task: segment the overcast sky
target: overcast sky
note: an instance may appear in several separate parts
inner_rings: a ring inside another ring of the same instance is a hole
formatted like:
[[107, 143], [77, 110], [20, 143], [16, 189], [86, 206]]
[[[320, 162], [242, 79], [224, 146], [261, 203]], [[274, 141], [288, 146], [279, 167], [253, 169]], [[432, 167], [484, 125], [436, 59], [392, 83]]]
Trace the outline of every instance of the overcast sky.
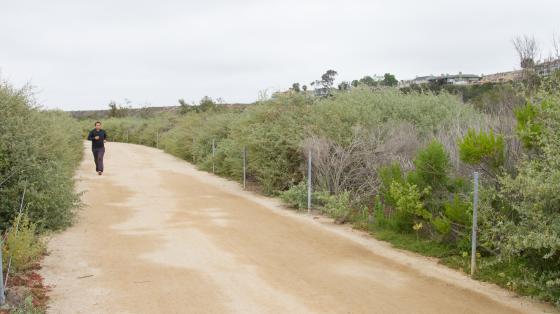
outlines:
[[30, 82], [35, 88], [37, 101], [47, 107], [67, 110], [86, 109], [104, 109], [112, 99], [122, 104], [128, 98], [134, 106], [151, 105], [176, 105], [179, 97], [189, 101], [198, 100], [206, 95], [230, 102], [250, 102], [256, 100], [260, 91], [286, 89], [295, 81], [305, 85], [318, 78], [328, 68], [339, 72], [337, 81], [357, 79], [365, 75], [393, 73], [400, 79], [413, 78], [417, 75], [464, 72], [477, 74], [511, 70], [518, 64], [511, 42], [512, 37], [518, 34], [532, 34], [540, 41], [544, 51], [543, 57], [548, 55], [553, 32], [560, 33], [560, 0], [476, 0], [462, 1], [426, 0], [422, 1], [382, 0], [309, 1], [305, 0], [259, 1], [243, 0], [167, 1], [115, 0], [16, 1], [0, 0], [0, 76], [18, 87]]

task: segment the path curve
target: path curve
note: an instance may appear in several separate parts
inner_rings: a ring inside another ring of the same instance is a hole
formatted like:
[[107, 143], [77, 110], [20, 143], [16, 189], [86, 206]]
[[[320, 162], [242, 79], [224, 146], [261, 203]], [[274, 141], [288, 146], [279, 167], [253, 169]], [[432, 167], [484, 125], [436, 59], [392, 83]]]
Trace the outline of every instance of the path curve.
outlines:
[[49, 313], [535, 313], [554, 310], [547, 306], [519, 298], [495, 286], [474, 281], [460, 273], [439, 265], [433, 260], [395, 249], [347, 226], [334, 225], [326, 218], [317, 219], [285, 209], [275, 200], [243, 191], [238, 184], [196, 170], [192, 165], [155, 149], [132, 144], [108, 143], [105, 158], [106, 173], [102, 176], [96, 175], [88, 144], [84, 145], [85, 157], [77, 174], [78, 188], [83, 194], [84, 206], [74, 227], [52, 237], [42, 271], [47, 284], [52, 286]]

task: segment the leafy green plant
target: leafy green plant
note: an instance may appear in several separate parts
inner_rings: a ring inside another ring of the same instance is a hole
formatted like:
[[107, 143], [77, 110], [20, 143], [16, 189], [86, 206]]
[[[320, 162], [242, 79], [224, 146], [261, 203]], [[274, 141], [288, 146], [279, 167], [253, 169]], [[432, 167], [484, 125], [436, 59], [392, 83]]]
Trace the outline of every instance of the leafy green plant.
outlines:
[[11, 257], [11, 271], [15, 273], [27, 269], [40, 258], [45, 249], [45, 244], [36, 236], [36, 224], [31, 222], [25, 213], [13, 220], [12, 227], [8, 233], [3, 250], [3, 255], [4, 259], [3, 263], [4, 267], [8, 267], [8, 261]]
[[[560, 280], [557, 270], [560, 269], [560, 210], [560, 197], [558, 188], [560, 184], [560, 107], [560, 94], [542, 94], [539, 101], [525, 108], [521, 124], [525, 124], [532, 144], [529, 149], [538, 148], [523, 158], [517, 166], [514, 174], [503, 174], [498, 177], [498, 185], [495, 190], [483, 194], [480, 211], [482, 218], [481, 241], [497, 252], [502, 260], [523, 260], [527, 267], [538, 271], [539, 275], [532, 277], [525, 277], [538, 293], [548, 297], [555, 296], [555, 302], [560, 304], [560, 290], [557, 284]], [[538, 129], [530, 127], [538, 125]], [[545, 280], [538, 279], [542, 276]]]
[[36, 223], [38, 229], [59, 229], [69, 225], [73, 216], [73, 211], [80, 202], [74, 187], [74, 172], [81, 160], [83, 149], [83, 138], [80, 131], [79, 123], [64, 112], [42, 110], [35, 105], [30, 90], [17, 90], [5, 83], [0, 83], [0, 179], [3, 184], [0, 190], [0, 230], [5, 230], [16, 215], [14, 209], [19, 207], [22, 193], [26, 189], [25, 202], [29, 218]]
[[347, 217], [352, 214], [353, 210], [350, 193], [347, 191], [334, 195], [323, 195], [322, 203], [324, 204], [321, 209], [330, 216], [334, 218], [342, 218]]
[[430, 188], [425, 188], [424, 190], [420, 191], [416, 185], [406, 182], [403, 184], [396, 182], [392, 182], [390, 189], [390, 195], [395, 201], [396, 212], [394, 218], [397, 222], [399, 228], [408, 229], [412, 226], [414, 219], [424, 219], [429, 221], [432, 217], [432, 214], [424, 206], [422, 199], [430, 194]]
[[396, 200], [392, 198], [390, 191], [391, 183], [396, 182], [402, 184], [404, 183], [404, 176], [401, 168], [398, 163], [393, 163], [389, 165], [383, 166], [379, 169], [378, 175], [380, 182], [380, 186], [379, 191], [382, 196], [387, 203], [394, 206], [396, 204]]
[[412, 227], [416, 234], [416, 238], [418, 242], [419, 240], [419, 234], [423, 228], [423, 223], [421, 222], [416, 222]]
[[42, 309], [36, 306], [35, 305], [33, 301], [33, 295], [29, 295], [24, 299], [23, 303], [16, 308], [12, 310], [11, 309], [11, 313], [16, 314], [42, 314], [46, 312]]
[[432, 224], [437, 231], [442, 235], [448, 235], [451, 231], [451, 222], [448, 218], [444, 216], [445, 217], [436, 217], [436, 218], [432, 220]]
[[535, 148], [539, 146], [538, 140], [541, 135], [544, 126], [540, 122], [536, 120], [537, 116], [539, 113], [539, 107], [529, 102], [524, 106], [515, 110], [515, 114], [517, 121], [517, 132], [522, 142], [527, 149], [531, 149]]
[[471, 212], [471, 203], [462, 201], [458, 194], [455, 194], [452, 201], [444, 202], [444, 209], [445, 217], [449, 218], [449, 220], [453, 222], [467, 227], [471, 225], [472, 221]]
[[289, 189], [280, 193], [281, 200], [291, 207], [299, 209], [307, 208], [308, 194], [308, 189], [307, 184], [304, 180], [298, 184], [293, 186]]
[[414, 161], [416, 169], [413, 175], [412, 180], [420, 186], [434, 188], [444, 186], [446, 185], [448, 179], [449, 163], [449, 159], [444, 147], [442, 144], [436, 141], [432, 141], [425, 149], [419, 151]]
[[458, 143], [461, 161], [471, 165], [484, 164], [488, 165], [490, 169], [496, 171], [504, 162], [505, 143], [504, 142], [503, 136], [499, 135], [496, 136], [493, 131], [485, 132], [481, 131], [477, 133], [474, 129], [469, 129], [467, 135], [461, 140]]

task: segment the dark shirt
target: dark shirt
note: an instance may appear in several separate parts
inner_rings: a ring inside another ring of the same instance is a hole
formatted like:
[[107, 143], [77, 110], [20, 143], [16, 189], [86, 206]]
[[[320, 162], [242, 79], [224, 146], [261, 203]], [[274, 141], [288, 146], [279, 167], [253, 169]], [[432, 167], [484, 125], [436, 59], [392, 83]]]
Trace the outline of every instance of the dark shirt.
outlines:
[[[101, 128], [98, 132], [95, 128], [89, 132], [88, 136], [88, 140], [92, 141], [92, 149], [103, 148], [104, 148], [104, 142], [107, 138], [107, 136], [106, 132], [102, 129]], [[99, 136], [98, 140], [95, 139], [95, 136]]]

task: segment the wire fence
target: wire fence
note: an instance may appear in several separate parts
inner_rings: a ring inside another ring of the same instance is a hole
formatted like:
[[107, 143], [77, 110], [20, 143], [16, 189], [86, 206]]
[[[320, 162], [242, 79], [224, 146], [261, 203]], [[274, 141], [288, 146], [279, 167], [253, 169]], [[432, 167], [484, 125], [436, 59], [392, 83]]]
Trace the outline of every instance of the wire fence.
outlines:
[[[477, 225], [478, 213], [478, 204], [479, 174], [478, 172], [473, 172], [473, 198], [472, 202], [473, 206], [472, 221], [471, 246], [471, 276], [474, 276], [476, 269], [477, 245], [477, 235], [478, 229]], [[312, 200], [313, 192], [313, 169], [314, 165], [313, 152], [311, 149], [307, 153], [306, 171], [307, 191], [307, 213], [311, 214], [313, 206]], [[241, 180], [244, 191], [247, 189], [248, 162], [249, 163], [247, 147], [243, 146], [241, 149], [242, 163], [242, 169]], [[212, 157], [212, 173], [216, 173], [218, 171], [216, 163], [216, 155], [218, 148], [216, 144], [216, 140], [212, 139], [211, 145]], [[193, 149], [192, 155], [193, 162], [195, 162], [195, 153]], [[196, 140], [193, 137], [193, 148]]]
[[478, 199], [478, 189], [479, 173], [474, 171], [473, 178], [473, 213], [471, 243], [471, 276], [475, 275], [476, 267], [476, 257], [477, 237], [477, 233]]

